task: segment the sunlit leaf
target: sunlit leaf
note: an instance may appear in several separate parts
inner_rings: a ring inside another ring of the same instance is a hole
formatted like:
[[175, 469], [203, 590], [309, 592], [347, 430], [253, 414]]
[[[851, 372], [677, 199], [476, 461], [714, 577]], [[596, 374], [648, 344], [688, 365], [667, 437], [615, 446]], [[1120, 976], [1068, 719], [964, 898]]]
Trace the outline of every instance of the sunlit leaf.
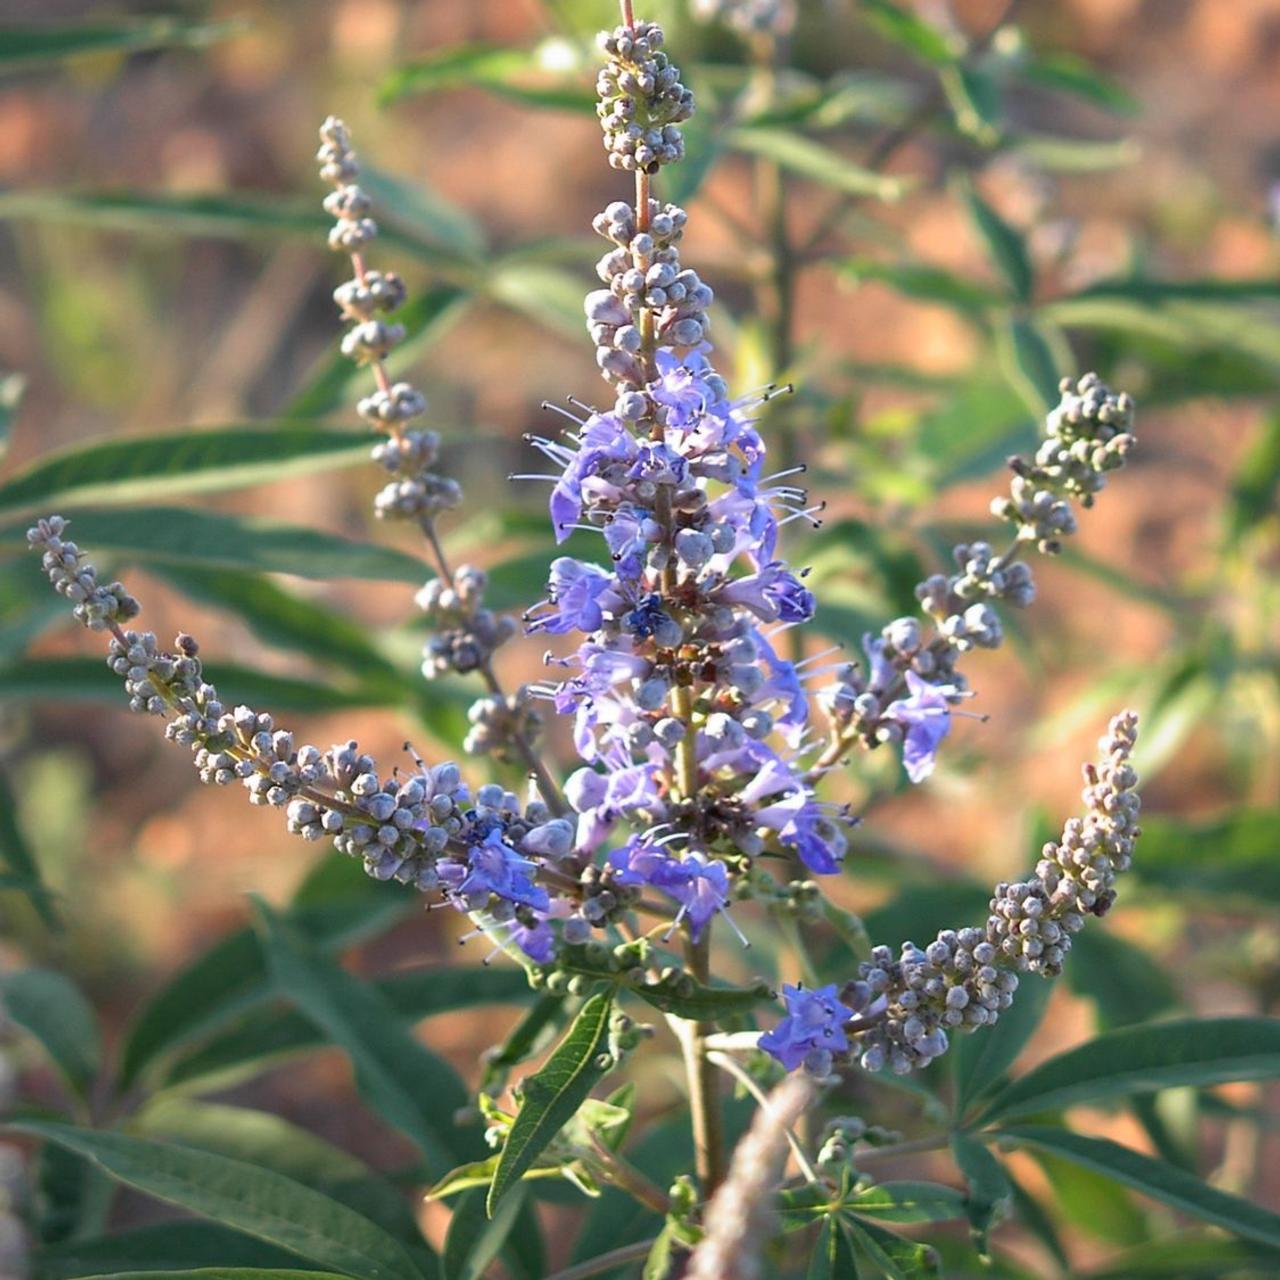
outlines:
[[861, 0], [858, 11], [884, 38], [931, 63], [946, 65], [953, 63], [963, 50], [952, 37], [922, 19], [901, 5], [890, 0]]
[[865, 168], [846, 158], [837, 151], [799, 133], [780, 128], [755, 128], [741, 127], [728, 133], [728, 142], [734, 149], [765, 157], [802, 176], [850, 195], [869, 196], [888, 201], [899, 199], [905, 189], [903, 181]]
[[35, 26], [0, 25], [0, 73], [13, 72], [105, 53], [125, 53], [143, 49], [176, 48], [202, 49], [236, 34], [244, 29], [241, 24], [192, 22], [176, 17], [163, 16], [137, 21], [66, 23]]
[[603, 992], [589, 998], [574, 1023], [538, 1073], [524, 1080], [521, 1106], [505, 1142], [487, 1199], [487, 1210], [492, 1216], [504, 1197], [552, 1139], [573, 1116], [609, 1066], [605, 1043], [612, 1007], [612, 992]]
[[575, 73], [567, 75], [539, 59], [538, 52], [484, 44], [468, 44], [448, 47], [399, 67], [384, 80], [379, 92], [379, 101], [385, 106], [408, 97], [463, 87], [480, 87], [527, 106], [560, 109], [594, 114], [596, 98]]
[[40, 508], [43, 514], [68, 503], [126, 502], [243, 487], [367, 461], [374, 440], [365, 432], [336, 431], [298, 422], [259, 427], [244, 426], [183, 431], [170, 434], [96, 441], [44, 456], [0, 485], [0, 510]]
[[1017, 74], [1026, 80], [1083, 99], [1114, 113], [1127, 116], [1137, 114], [1140, 104], [1127, 90], [1104, 75], [1076, 54], [1064, 51], [1056, 51], [1052, 53], [1024, 59], [1017, 64]]

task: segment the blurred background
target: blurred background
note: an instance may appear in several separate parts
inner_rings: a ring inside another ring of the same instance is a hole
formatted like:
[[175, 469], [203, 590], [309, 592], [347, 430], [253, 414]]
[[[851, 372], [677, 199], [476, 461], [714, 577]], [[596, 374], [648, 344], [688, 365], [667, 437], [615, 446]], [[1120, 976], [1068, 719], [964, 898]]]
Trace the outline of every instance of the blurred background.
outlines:
[[[911, 585], [986, 520], [1007, 453], [1028, 446], [1057, 376], [1093, 368], [1137, 397], [1139, 450], [1088, 513], [1070, 553], [1035, 566], [1041, 595], [998, 654], [970, 654], [966, 669], [988, 723], [959, 722], [935, 779], [909, 791], [885, 752], [858, 762], [846, 794], [867, 816], [837, 894], [881, 942], [964, 922], [989, 883], [1025, 868], [1044, 834], [1077, 808], [1078, 769], [1114, 709], [1142, 710], [1147, 845], [1098, 951], [1073, 963], [1035, 1057], [1107, 1026], [1171, 1011], [1271, 1011], [1280, 992], [1280, 680], [1277, 615], [1280, 334], [1280, 0], [922, 0], [915, 7], [801, 0], [793, 30], [746, 34], [663, 0], [669, 47], [704, 106], [675, 186], [691, 213], [682, 256], [717, 290], [716, 346], [737, 390], [794, 379], [798, 392], [771, 405], [766, 424], [780, 457], [809, 463], [814, 496], [830, 503], [820, 532], [789, 528], [788, 555], [812, 569], [825, 609], [809, 648], [848, 643], [912, 606]], [[0, 967], [37, 959], [75, 974], [116, 1038], [144, 998], [246, 914], [249, 890], [284, 904], [305, 880], [318, 852], [283, 835], [277, 814], [199, 785], [188, 762], [97, 673], [98, 641], [72, 626], [16, 551], [33, 498], [96, 509], [75, 527], [81, 542], [143, 600], [145, 627], [193, 632], [228, 701], [251, 697], [319, 744], [353, 737], [388, 762], [407, 736], [433, 757], [460, 727], [465, 688], [425, 686], [415, 672], [414, 581], [401, 560], [375, 561], [380, 582], [306, 563], [236, 562], [224, 522], [206, 532], [121, 516], [123, 499], [318, 528], [420, 555], [412, 530], [373, 526], [369, 502], [381, 479], [358, 449], [272, 480], [260, 460], [214, 492], [77, 488], [76, 477], [21, 481], [45, 457], [92, 441], [296, 420], [358, 430], [353, 404], [364, 383], [334, 362], [339, 326], [330, 295], [345, 266], [325, 252], [314, 130], [330, 111], [350, 124], [387, 234], [372, 256], [404, 275], [415, 305], [401, 365], [423, 389], [469, 502], [444, 528], [454, 555], [492, 568], [496, 600], [516, 612], [537, 600], [550, 545], [540, 490], [504, 480], [530, 462], [520, 435], [547, 427], [540, 401], [603, 397], [579, 308], [600, 250], [589, 218], [630, 185], [605, 165], [591, 106], [591, 32], [614, 18], [597, 0], [320, 0], [168, 6], [5, 0], [3, 24], [45, 29], [49, 39], [0, 45], [0, 353], [7, 448], [0, 475], [0, 797], [67, 929], [51, 934], [21, 891], [1, 893]], [[348, 1067], [324, 1053], [235, 1088], [363, 1155], [385, 1156], [358, 1110], [332, 1107]], [[463, 922], [411, 912], [355, 955], [366, 972], [452, 961]], [[1227, 1186], [1275, 1202], [1275, 1136], [1224, 1118], [1209, 1139]], [[504, 1010], [433, 1019], [428, 1041], [466, 1073], [509, 1021]], [[1142, 1222], [1078, 1186], [1085, 1253], [1141, 1240]], [[540, 671], [541, 641], [500, 655], [512, 683]], [[73, 47], [56, 36], [74, 26], [106, 34]], [[574, 759], [562, 732], [551, 733], [563, 767]]]

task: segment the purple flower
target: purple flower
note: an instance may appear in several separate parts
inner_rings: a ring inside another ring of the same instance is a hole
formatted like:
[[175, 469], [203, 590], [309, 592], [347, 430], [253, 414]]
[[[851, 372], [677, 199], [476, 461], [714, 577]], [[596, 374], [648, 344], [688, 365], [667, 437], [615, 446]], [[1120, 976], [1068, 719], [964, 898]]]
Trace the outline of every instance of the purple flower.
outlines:
[[681, 358], [668, 348], [660, 348], [654, 353], [660, 377], [650, 388], [650, 393], [656, 402], [667, 407], [666, 421], [669, 426], [686, 429], [696, 424], [710, 406], [718, 402], [719, 396], [715, 388], [707, 382], [705, 375], [712, 372], [709, 362], [700, 351], [688, 351]]
[[554, 931], [546, 919], [536, 919], [529, 924], [517, 918], [514, 922], [510, 937], [530, 958], [540, 964], [548, 964], [554, 959], [556, 939]]
[[634, 813], [659, 814], [663, 807], [657, 784], [658, 766], [652, 763], [632, 764], [624, 753], [619, 752], [610, 760], [607, 774], [588, 767], [575, 771], [566, 784], [565, 795], [579, 814], [577, 841], [579, 848], [594, 849], [605, 838], [619, 818]]
[[580, 447], [576, 451], [552, 442], [534, 441], [546, 455], [565, 469], [552, 490], [550, 509], [556, 541], [563, 542], [580, 519], [583, 507], [593, 498], [621, 498], [621, 491], [601, 474], [612, 463], [630, 464], [637, 454], [637, 442], [620, 420], [609, 414], [594, 414], [584, 425], [580, 435]]
[[954, 692], [950, 686], [932, 686], [911, 669], [904, 673], [910, 696], [893, 701], [885, 711], [883, 717], [901, 724], [905, 732], [903, 760], [908, 776], [913, 783], [920, 783], [931, 774], [935, 766], [937, 749], [951, 729], [951, 713], [947, 695]]
[[562, 634], [575, 629], [589, 634], [600, 628], [603, 622], [601, 598], [613, 584], [612, 576], [597, 566], [568, 557], [559, 557], [551, 563], [549, 586], [550, 599], [555, 609], [531, 622], [529, 631], [542, 630], [552, 634]]
[[491, 896], [538, 910], [546, 910], [550, 904], [547, 891], [534, 883], [531, 877], [537, 870], [537, 863], [523, 857], [503, 841], [500, 828], [495, 827], [478, 843], [468, 848], [464, 861], [454, 857], [442, 859], [437, 863], [437, 869], [448, 896], [463, 910], [480, 910], [486, 906]]
[[624, 885], [647, 885], [661, 890], [681, 904], [676, 920], [688, 919], [694, 940], [699, 939], [708, 922], [728, 904], [728, 870], [723, 862], [710, 859], [700, 852], [691, 852], [680, 858], [671, 855], [660, 846], [646, 843], [642, 837], [632, 837], [625, 845], [611, 853], [608, 860], [618, 882]]
[[796, 746], [795, 740], [807, 724], [809, 712], [808, 700], [795, 664], [779, 657], [766, 638], [757, 631], [752, 634], [769, 673], [768, 679], [753, 699], [754, 703], [783, 703], [783, 710], [775, 716], [775, 723], [785, 729], [794, 731], [789, 735], [790, 746]]
[[835, 874], [840, 871], [847, 844], [847, 840], [839, 824], [830, 817], [819, 802], [809, 799], [795, 811], [793, 817], [780, 829], [779, 838], [783, 844], [793, 848], [808, 869], [819, 875]]
[[852, 1011], [839, 1001], [837, 987], [832, 984], [812, 990], [790, 985], [783, 987], [788, 1014], [774, 1029], [760, 1036], [759, 1047], [779, 1060], [786, 1069], [795, 1070], [811, 1056], [848, 1051], [849, 1044], [843, 1025], [854, 1016]]
[[815, 605], [814, 597], [798, 580], [782, 562], [774, 561], [765, 565], [755, 574], [727, 582], [717, 593], [718, 602], [747, 608], [762, 621], [792, 623], [806, 621], [813, 616]]

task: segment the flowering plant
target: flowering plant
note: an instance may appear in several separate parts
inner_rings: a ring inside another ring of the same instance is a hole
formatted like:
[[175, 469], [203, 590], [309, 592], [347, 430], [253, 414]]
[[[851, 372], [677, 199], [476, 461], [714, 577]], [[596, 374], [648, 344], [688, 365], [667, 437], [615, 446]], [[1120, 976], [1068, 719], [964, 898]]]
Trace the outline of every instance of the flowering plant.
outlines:
[[[682, 161], [694, 100], [656, 25], [623, 1], [620, 24], [602, 36], [597, 110], [609, 163], [635, 184], [631, 201], [612, 201], [591, 224], [606, 244], [585, 321], [612, 403], [554, 408], [555, 428], [527, 439], [549, 469], [513, 478], [547, 485], [553, 539], [587, 549], [551, 561], [544, 596], [519, 621], [486, 604], [487, 572], [450, 559], [441, 527], [465, 495], [444, 469], [422, 392], [390, 372], [408, 289], [369, 261], [379, 230], [346, 125], [330, 116], [319, 130], [330, 247], [349, 258], [353, 274], [333, 295], [348, 324], [341, 351], [369, 371], [359, 414], [380, 436], [372, 458], [386, 473], [375, 516], [418, 526], [435, 570], [416, 598], [429, 628], [421, 672], [431, 682], [479, 681], [463, 745], [479, 766], [422, 757], [413, 746], [389, 772], [351, 740], [325, 748], [301, 743], [269, 713], [222, 700], [189, 634], [168, 646], [132, 625], [141, 608], [122, 582], [103, 580], [58, 514], [38, 519], [25, 536], [50, 581], [87, 629], [107, 635], [107, 661], [135, 710], [165, 719], [165, 737], [191, 751], [202, 782], [246, 789], [251, 804], [279, 809], [290, 833], [332, 846], [374, 882], [392, 882], [470, 918], [469, 931], [516, 967], [497, 971], [499, 999], [530, 988], [537, 998], [470, 1090], [403, 1027], [396, 992], [356, 980], [322, 952], [327, 925], [259, 904], [249, 947], [299, 1015], [273, 1029], [277, 1051], [328, 1036], [349, 1053], [369, 1103], [418, 1147], [428, 1199], [453, 1206], [442, 1262], [445, 1274], [479, 1276], [498, 1257], [511, 1275], [543, 1274], [534, 1197], [550, 1181], [636, 1203], [643, 1229], [558, 1273], [566, 1280], [643, 1264], [645, 1276], [854, 1275], [857, 1266], [891, 1277], [937, 1274], [938, 1250], [890, 1227], [964, 1218], [983, 1258], [992, 1228], [1027, 1198], [1001, 1156], [1019, 1150], [1073, 1161], [1268, 1246], [1277, 1243], [1275, 1216], [1150, 1157], [1055, 1122], [1062, 1107], [1122, 1093], [1266, 1076], [1276, 1065], [1275, 1027], [1250, 1019], [1168, 1022], [1140, 1035], [1118, 1030], [1011, 1081], [1006, 1076], [1044, 1004], [1025, 977], [1057, 978], [1090, 919], [1108, 913], [1138, 841], [1137, 715], [1115, 714], [1084, 774], [1083, 816], [1069, 819], [1024, 879], [996, 884], [981, 923], [940, 928], [929, 942], [877, 946], [827, 889], [859, 861], [858, 811], [825, 790], [868, 751], [897, 756], [909, 785], [926, 783], [971, 698], [981, 655], [1005, 640], [1003, 612], [1034, 602], [1033, 554], [1056, 555], [1134, 445], [1134, 403], [1092, 374], [1062, 380], [1035, 452], [1011, 457], [1008, 489], [989, 508], [1008, 545], [973, 536], [953, 546], [953, 567], [917, 583], [918, 612], [882, 621], [851, 653], [808, 645], [804, 631], [820, 602], [783, 551], [804, 544], [781, 531], [821, 523], [796, 463], [775, 468], [768, 459], [781, 385], [735, 397], [711, 360], [712, 289], [681, 257], [687, 210], [662, 198], [663, 172]], [[162, 1106], [138, 1134], [23, 1116], [14, 1127], [117, 1179], [212, 1218], [267, 1248], [242, 1275], [284, 1275], [293, 1260], [355, 1277], [436, 1275], [438, 1259], [369, 1179], [359, 1196], [209, 1149]], [[630, 1081], [601, 1098], [596, 1086], [639, 1070], [657, 1029], [639, 1016], [665, 1021], [684, 1061], [692, 1167], [651, 1174], [622, 1150], [628, 1127], [646, 1101]], [[929, 1097], [950, 1050], [952, 1111], [926, 1135], [906, 1140], [837, 1107], [897, 1080]], [[15, 985], [16, 1020], [37, 1029], [86, 1101], [84, 1066], [39, 1013], [44, 977]], [[549, 644], [546, 679], [509, 689], [494, 656], [521, 633]], [[964, 1187], [881, 1178], [895, 1158], [949, 1146]], [[177, 1067], [192, 1078], [244, 1062], [245, 1025], [213, 1037]], [[795, 944], [794, 982], [742, 978], [742, 947], [776, 953], [778, 937]], [[135, 1082], [148, 1062], [147, 1033], [171, 1050], [202, 1027], [160, 1032], [155, 1011], [136, 1031], [121, 1083]], [[546, 729], [565, 717], [579, 766], [565, 776]], [[816, 960], [801, 935], [825, 926], [842, 941], [835, 957]], [[752, 1104], [750, 1126], [731, 1153], [729, 1130], [744, 1127], [724, 1087], [730, 1080]], [[512, 1085], [510, 1072], [564, 1030], [542, 1067]], [[790, 21], [790, 6], [754, 6], [748, 29]], [[520, 768], [524, 784], [475, 780], [486, 763]], [[447, 981], [434, 973], [423, 987], [431, 1009], [447, 1006]], [[230, 1240], [211, 1239], [221, 1268], [241, 1261]], [[807, 1261], [798, 1269], [783, 1239], [802, 1232]]]

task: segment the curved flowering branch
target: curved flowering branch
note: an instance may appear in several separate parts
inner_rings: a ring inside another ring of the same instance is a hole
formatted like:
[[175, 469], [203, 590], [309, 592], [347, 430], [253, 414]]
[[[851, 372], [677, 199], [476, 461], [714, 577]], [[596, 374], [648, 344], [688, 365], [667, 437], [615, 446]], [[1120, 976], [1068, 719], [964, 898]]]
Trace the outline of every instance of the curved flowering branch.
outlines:
[[790, 1070], [802, 1065], [819, 1076], [828, 1075], [836, 1063], [855, 1063], [872, 1072], [887, 1066], [900, 1075], [923, 1066], [947, 1050], [949, 1032], [992, 1025], [1012, 1003], [1020, 973], [1059, 975], [1073, 938], [1090, 915], [1103, 916], [1115, 901], [1114, 878], [1129, 867], [1139, 828], [1138, 778], [1129, 760], [1137, 737], [1137, 714], [1127, 711], [1114, 718], [1100, 744], [1101, 762], [1085, 767], [1084, 818], [1068, 820], [1059, 841], [1046, 844], [1034, 875], [1028, 880], [997, 885], [985, 927], [942, 931], [925, 949], [906, 941], [897, 960], [888, 946], [876, 947], [854, 981], [813, 990], [786, 988], [787, 1017], [758, 1043]]

